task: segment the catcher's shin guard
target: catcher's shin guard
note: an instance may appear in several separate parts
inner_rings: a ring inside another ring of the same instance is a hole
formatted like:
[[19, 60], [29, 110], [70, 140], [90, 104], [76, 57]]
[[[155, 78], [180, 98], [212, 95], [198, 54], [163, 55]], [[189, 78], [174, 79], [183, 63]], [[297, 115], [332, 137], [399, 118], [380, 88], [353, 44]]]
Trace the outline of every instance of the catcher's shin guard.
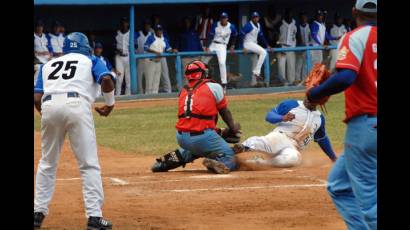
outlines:
[[152, 167], [152, 169], [151, 167], [152, 172], [166, 172], [169, 170], [174, 169], [181, 166], [185, 168], [185, 164], [181, 154], [179, 150], [177, 149], [176, 151], [170, 152], [166, 154], [162, 157], [156, 159], [156, 161]]

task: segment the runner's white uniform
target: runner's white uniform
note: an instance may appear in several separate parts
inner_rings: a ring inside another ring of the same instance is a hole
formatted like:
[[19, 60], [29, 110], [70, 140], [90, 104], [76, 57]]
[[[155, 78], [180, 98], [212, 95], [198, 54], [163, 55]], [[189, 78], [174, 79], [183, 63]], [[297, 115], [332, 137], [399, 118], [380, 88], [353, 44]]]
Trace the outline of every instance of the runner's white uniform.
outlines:
[[266, 120], [271, 123], [274, 123], [270, 117], [270, 113], [283, 116], [289, 112], [295, 114], [295, 119], [287, 122], [276, 121], [277, 127], [271, 132], [264, 136], [254, 136], [247, 139], [242, 144], [252, 149], [268, 153], [274, 156], [270, 161], [259, 159], [260, 163], [270, 165], [276, 167], [291, 167], [299, 165], [302, 159], [301, 157], [300, 150], [303, 150], [312, 140], [319, 141], [320, 139], [327, 138], [324, 129], [324, 117], [319, 110], [311, 111], [305, 107], [302, 101], [290, 100], [286, 100], [280, 104], [270, 112], [268, 114]]
[[34, 89], [35, 93], [44, 93], [42, 100], [41, 134], [42, 142], [42, 157], [38, 165], [34, 206], [34, 212], [48, 213], [48, 207], [54, 191], [57, 166], [65, 136], [68, 135], [72, 149], [76, 157], [82, 179], [85, 207], [87, 216], [102, 217], [101, 209], [104, 197], [100, 169], [97, 152], [97, 148], [92, 109], [92, 104], [99, 92], [101, 77], [108, 74], [114, 77], [104, 64], [98, 58], [76, 53], [69, 53], [48, 62], [40, 67], [37, 83]]

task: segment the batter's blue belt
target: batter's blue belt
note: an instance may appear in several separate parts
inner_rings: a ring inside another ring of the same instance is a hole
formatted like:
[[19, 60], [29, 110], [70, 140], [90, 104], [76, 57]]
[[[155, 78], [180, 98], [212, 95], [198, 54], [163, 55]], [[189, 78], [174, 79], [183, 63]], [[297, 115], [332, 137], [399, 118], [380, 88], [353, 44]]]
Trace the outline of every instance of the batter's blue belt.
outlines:
[[[75, 92], [67, 92], [67, 97], [71, 97], [76, 98], [80, 97], [79, 93]], [[42, 103], [43, 101], [43, 103], [52, 99], [52, 95], [48, 95], [44, 97]]]

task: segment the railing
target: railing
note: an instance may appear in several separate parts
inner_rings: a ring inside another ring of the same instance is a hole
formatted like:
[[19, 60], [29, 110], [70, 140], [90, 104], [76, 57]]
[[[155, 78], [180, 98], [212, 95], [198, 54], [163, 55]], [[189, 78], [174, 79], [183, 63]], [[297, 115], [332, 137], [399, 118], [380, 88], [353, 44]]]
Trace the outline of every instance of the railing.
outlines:
[[[176, 57], [175, 65], [176, 73], [176, 79], [179, 90], [183, 87], [183, 81], [181, 59], [182, 57], [197, 56], [203, 56], [216, 55], [216, 52], [207, 52], [199, 51], [197, 52], [187, 52], [167, 53], [163, 53], [159, 55], [148, 53], [131, 55], [131, 58], [135, 58], [134, 60], [146, 58], [171, 57]], [[309, 71], [312, 65], [310, 51], [313, 50], [323, 50], [336, 49], [336, 46], [329, 46], [325, 47], [319, 46], [303, 46], [305, 47], [283, 48], [279, 48], [267, 49], [268, 54], [264, 62], [264, 80], [269, 86], [270, 80], [270, 73], [269, 54], [277, 52], [297, 52], [306, 51], [306, 59], [307, 71]], [[133, 94], [137, 93], [137, 80], [138, 76], [131, 78], [131, 90]], [[237, 54], [245, 54], [244, 52], [243, 50], [236, 50], [232, 53]], [[253, 54], [249, 50], [246, 54]]]

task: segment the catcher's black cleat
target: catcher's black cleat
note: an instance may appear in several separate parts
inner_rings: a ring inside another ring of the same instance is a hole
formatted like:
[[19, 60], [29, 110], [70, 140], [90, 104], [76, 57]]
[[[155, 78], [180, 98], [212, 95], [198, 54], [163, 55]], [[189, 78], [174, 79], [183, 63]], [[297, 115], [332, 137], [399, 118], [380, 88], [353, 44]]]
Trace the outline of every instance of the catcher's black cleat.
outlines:
[[43, 221], [45, 217], [45, 215], [43, 213], [39, 212], [34, 212], [34, 229], [40, 229]]
[[87, 230], [111, 230], [112, 228], [112, 224], [110, 221], [106, 220], [101, 217], [89, 217], [87, 225]]
[[181, 166], [184, 167], [185, 167], [185, 162], [184, 164], [183, 159], [181, 154], [178, 149], [174, 151], [166, 154], [162, 157], [160, 158], [157, 158], [155, 163], [154, 164], [151, 169], [153, 173], [154, 172], [166, 172], [169, 170], [174, 169]]
[[205, 157], [202, 164], [209, 170], [217, 174], [228, 174], [230, 171], [230, 169], [221, 162], [212, 159], [206, 158]]

